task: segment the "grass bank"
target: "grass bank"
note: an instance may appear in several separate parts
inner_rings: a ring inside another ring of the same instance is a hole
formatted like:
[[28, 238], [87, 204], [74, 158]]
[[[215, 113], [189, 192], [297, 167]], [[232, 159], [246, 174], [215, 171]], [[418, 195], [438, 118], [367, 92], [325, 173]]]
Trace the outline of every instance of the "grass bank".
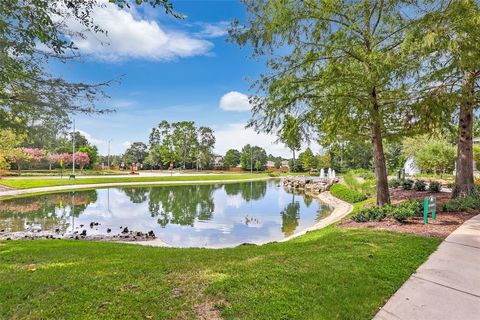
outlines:
[[200, 175], [170, 176], [146, 177], [137, 176], [125, 177], [103, 177], [83, 178], [75, 180], [50, 178], [48, 179], [8, 179], [0, 180], [1, 185], [18, 189], [27, 189], [45, 187], [72, 185], [103, 184], [101, 183], [129, 183], [136, 182], [140, 183], [145, 182], [191, 181], [201, 181], [224, 180], [237, 180], [257, 178], [267, 178], [269, 174], [263, 173], [257, 174], [234, 174]]
[[209, 319], [223, 318], [254, 319], [370, 319], [382, 305], [438, 246], [440, 239], [362, 229], [345, 229], [332, 226], [287, 242], [256, 246], [245, 246], [220, 250], [159, 248], [122, 244], [59, 240], [31, 241], [0, 241], [0, 318], [30, 319], [65, 318], [191, 319], [201, 317]]

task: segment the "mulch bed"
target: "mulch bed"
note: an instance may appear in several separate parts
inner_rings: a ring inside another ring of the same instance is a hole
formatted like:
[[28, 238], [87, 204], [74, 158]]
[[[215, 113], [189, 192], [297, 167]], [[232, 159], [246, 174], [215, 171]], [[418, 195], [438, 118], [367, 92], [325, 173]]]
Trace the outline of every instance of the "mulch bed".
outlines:
[[[429, 213], [429, 220], [427, 225], [423, 224], [423, 217], [416, 217], [404, 223], [400, 223], [392, 219], [385, 219], [379, 222], [371, 222], [359, 223], [355, 222], [350, 219], [343, 221], [339, 226], [349, 228], [370, 228], [404, 233], [415, 234], [423, 236], [432, 236], [445, 238], [467, 220], [480, 213], [479, 211], [463, 212], [446, 212], [438, 211], [435, 222], [431, 218]], [[431, 193], [427, 191], [418, 191], [398, 189], [391, 189], [390, 192], [392, 203], [398, 203], [409, 199], [416, 198], [422, 200], [427, 196], [434, 195], [437, 199], [437, 208], [441, 209], [443, 203], [450, 199], [450, 192]]]

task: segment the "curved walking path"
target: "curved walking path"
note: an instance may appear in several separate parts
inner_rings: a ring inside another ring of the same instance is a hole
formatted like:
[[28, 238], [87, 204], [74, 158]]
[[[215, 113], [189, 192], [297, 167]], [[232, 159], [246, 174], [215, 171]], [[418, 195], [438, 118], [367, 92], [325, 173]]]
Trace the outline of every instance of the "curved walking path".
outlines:
[[431, 320], [469, 320], [480, 319], [480, 215], [477, 215], [466, 222], [452, 233], [446, 239], [429, 258], [404, 284], [390, 299], [386, 304], [377, 314], [374, 319], [379, 320], [418, 319]]
[[213, 180], [193, 180], [171, 181], [148, 181], [126, 182], [101, 183], [93, 184], [85, 184], [67, 185], [46, 187], [23, 189], [12, 189], [4, 191], [0, 191], [0, 198], [5, 197], [23, 195], [47, 192], [64, 191], [93, 188], [100, 188], [117, 187], [128, 186], [169, 185], [178, 184], [180, 185], [185, 184], [224, 183], [228, 183], [256, 181], [272, 179], [271, 177], [264, 177], [260, 178], [243, 179]]

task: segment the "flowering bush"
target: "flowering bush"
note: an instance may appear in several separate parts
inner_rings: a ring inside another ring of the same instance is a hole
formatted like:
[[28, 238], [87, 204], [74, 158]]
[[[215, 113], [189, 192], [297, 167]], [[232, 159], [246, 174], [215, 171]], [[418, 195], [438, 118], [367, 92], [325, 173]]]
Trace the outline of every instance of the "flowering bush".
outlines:
[[[75, 162], [76, 166], [78, 164], [80, 168], [80, 170], [84, 170], [83, 169], [90, 161], [88, 154], [84, 152], [76, 152], [75, 155]], [[72, 154], [68, 154], [67, 162], [69, 164], [73, 163], [73, 158]]]

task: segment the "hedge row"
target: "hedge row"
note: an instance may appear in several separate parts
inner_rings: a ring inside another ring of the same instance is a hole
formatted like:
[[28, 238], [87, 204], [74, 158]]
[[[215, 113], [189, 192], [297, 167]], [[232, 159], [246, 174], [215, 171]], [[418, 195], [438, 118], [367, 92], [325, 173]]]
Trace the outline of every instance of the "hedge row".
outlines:
[[366, 195], [357, 191], [351, 189], [346, 186], [347, 185], [341, 184], [335, 184], [330, 187], [330, 191], [333, 196], [350, 203], [354, 203], [363, 201], [363, 200], [367, 199]]

